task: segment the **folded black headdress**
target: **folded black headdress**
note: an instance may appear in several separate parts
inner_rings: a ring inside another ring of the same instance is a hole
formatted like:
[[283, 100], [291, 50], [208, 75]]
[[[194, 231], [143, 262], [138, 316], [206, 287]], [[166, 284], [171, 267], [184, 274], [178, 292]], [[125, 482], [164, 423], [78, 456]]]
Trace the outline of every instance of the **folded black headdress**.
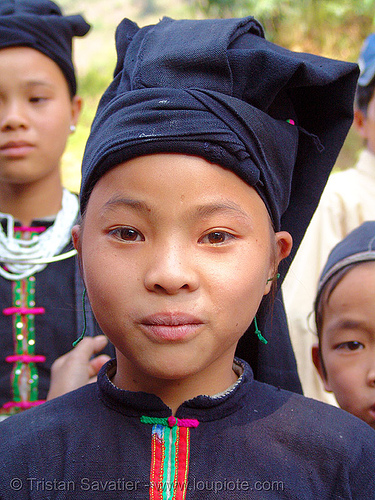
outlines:
[[0, 0], [0, 49], [15, 46], [28, 46], [41, 52], [58, 64], [66, 78], [72, 95], [76, 94], [76, 81], [74, 67], [72, 60], [72, 37], [77, 36], [83, 36], [89, 31], [90, 26], [81, 15], [63, 16], [61, 10], [54, 2], [47, 0]]
[[[242, 19], [201, 20], [197, 21], [163, 19], [158, 25], [141, 28], [125, 19], [117, 28], [116, 39], [118, 60], [113, 81], [100, 102], [83, 158], [80, 210], [84, 211], [90, 193], [97, 180], [112, 167], [133, 157], [158, 152], [176, 152], [197, 155], [231, 170], [256, 189], [266, 205], [275, 228], [289, 231], [293, 235], [295, 253], [316, 207], [322, 191], [352, 121], [352, 105], [358, 72], [357, 65], [332, 60], [309, 54], [295, 53], [264, 40], [263, 28], [253, 17]], [[277, 298], [271, 323], [268, 305], [262, 305], [258, 315], [258, 323], [269, 343], [255, 348], [240, 347], [240, 354], [251, 362], [259, 379], [296, 390], [300, 389], [287, 329], [282, 301]], [[281, 282], [290, 263], [280, 266]]]

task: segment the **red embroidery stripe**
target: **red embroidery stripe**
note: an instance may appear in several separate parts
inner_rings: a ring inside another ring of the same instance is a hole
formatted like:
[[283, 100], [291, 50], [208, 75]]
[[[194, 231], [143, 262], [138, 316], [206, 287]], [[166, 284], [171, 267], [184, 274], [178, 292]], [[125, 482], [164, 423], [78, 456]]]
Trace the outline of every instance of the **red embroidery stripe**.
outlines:
[[21, 307], [10, 307], [3, 310], [3, 314], [7, 316], [14, 314], [22, 314], [20, 315], [33, 314], [35, 315], [40, 314], [44, 314], [46, 310], [42, 307], [31, 308]]
[[25, 354], [21, 355], [14, 355], [6, 357], [6, 362], [10, 363], [14, 363], [18, 361], [22, 362], [23, 363], [42, 363], [46, 361], [46, 357], [41, 355], [37, 355], [33, 356]]
[[46, 227], [42, 226], [38, 227], [20, 226], [15, 226], [14, 229], [15, 232], [28, 232], [41, 233], [45, 231], [46, 229]]
[[179, 427], [178, 440], [176, 444], [176, 464], [175, 487], [173, 499], [178, 500], [185, 500], [188, 483], [189, 457], [189, 445], [190, 429], [187, 427], [183, 427]]
[[29, 409], [30, 407], [37, 406], [45, 402], [45, 400], [39, 400], [37, 401], [30, 402], [26, 401], [19, 401], [21, 402], [12, 401], [4, 404], [3, 407], [6, 410], [11, 408], [18, 407], [24, 409]]

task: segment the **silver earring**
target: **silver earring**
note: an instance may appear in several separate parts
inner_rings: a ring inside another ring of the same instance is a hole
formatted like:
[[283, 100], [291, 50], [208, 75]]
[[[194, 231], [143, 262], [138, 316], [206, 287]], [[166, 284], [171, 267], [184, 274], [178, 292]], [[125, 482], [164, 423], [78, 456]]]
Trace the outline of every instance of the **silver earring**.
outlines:
[[74, 125], [70, 125], [70, 132], [73, 133], [76, 131], [76, 126]]

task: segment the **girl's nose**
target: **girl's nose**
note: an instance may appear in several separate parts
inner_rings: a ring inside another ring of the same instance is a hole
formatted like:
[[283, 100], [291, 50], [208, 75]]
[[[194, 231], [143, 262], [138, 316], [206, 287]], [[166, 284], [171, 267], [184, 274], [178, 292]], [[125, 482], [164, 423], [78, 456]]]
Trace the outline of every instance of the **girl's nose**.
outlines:
[[17, 101], [14, 101], [5, 105], [0, 111], [0, 128], [2, 132], [7, 131], [16, 130], [19, 128], [27, 128], [27, 119], [25, 111], [21, 103]]
[[183, 291], [195, 291], [199, 286], [198, 271], [191, 256], [187, 250], [182, 246], [171, 245], [170, 247], [162, 247], [153, 254], [145, 276], [145, 287], [149, 290], [154, 292], [163, 293], [170, 295], [174, 295]]

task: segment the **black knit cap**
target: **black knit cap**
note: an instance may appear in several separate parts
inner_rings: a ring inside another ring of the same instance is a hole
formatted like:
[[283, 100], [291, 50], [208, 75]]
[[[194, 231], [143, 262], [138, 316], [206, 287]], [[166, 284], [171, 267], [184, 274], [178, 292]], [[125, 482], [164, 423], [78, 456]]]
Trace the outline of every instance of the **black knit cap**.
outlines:
[[43, 53], [55, 62], [61, 69], [67, 81], [72, 96], [76, 94], [77, 87], [74, 66], [72, 60], [72, 37], [77, 36], [83, 37], [89, 30], [90, 26], [81, 15], [63, 16], [62, 11], [54, 2], [47, 0], [0, 0], [0, 49], [15, 46], [25, 46], [33, 48]]
[[[117, 29], [116, 40], [118, 59], [113, 81], [101, 99], [87, 144], [82, 164], [81, 209], [83, 213], [96, 181], [113, 167], [131, 158], [152, 153], [171, 152], [197, 155], [231, 170], [256, 189], [266, 206], [276, 230], [287, 230], [292, 234], [294, 242], [293, 255], [298, 247], [319, 200], [320, 196], [352, 121], [354, 95], [358, 73], [357, 65], [308, 54], [292, 52], [265, 40], [262, 26], [252, 17], [241, 19], [198, 20], [173, 20], [165, 17], [158, 25], [141, 28], [125, 18]], [[295, 390], [300, 390], [294, 359], [289, 340], [282, 298], [276, 297], [272, 321], [266, 299], [257, 314], [258, 324], [268, 341], [268, 345], [239, 346], [239, 355], [250, 361], [259, 379]], [[289, 259], [281, 264], [279, 287], [290, 263]]]

